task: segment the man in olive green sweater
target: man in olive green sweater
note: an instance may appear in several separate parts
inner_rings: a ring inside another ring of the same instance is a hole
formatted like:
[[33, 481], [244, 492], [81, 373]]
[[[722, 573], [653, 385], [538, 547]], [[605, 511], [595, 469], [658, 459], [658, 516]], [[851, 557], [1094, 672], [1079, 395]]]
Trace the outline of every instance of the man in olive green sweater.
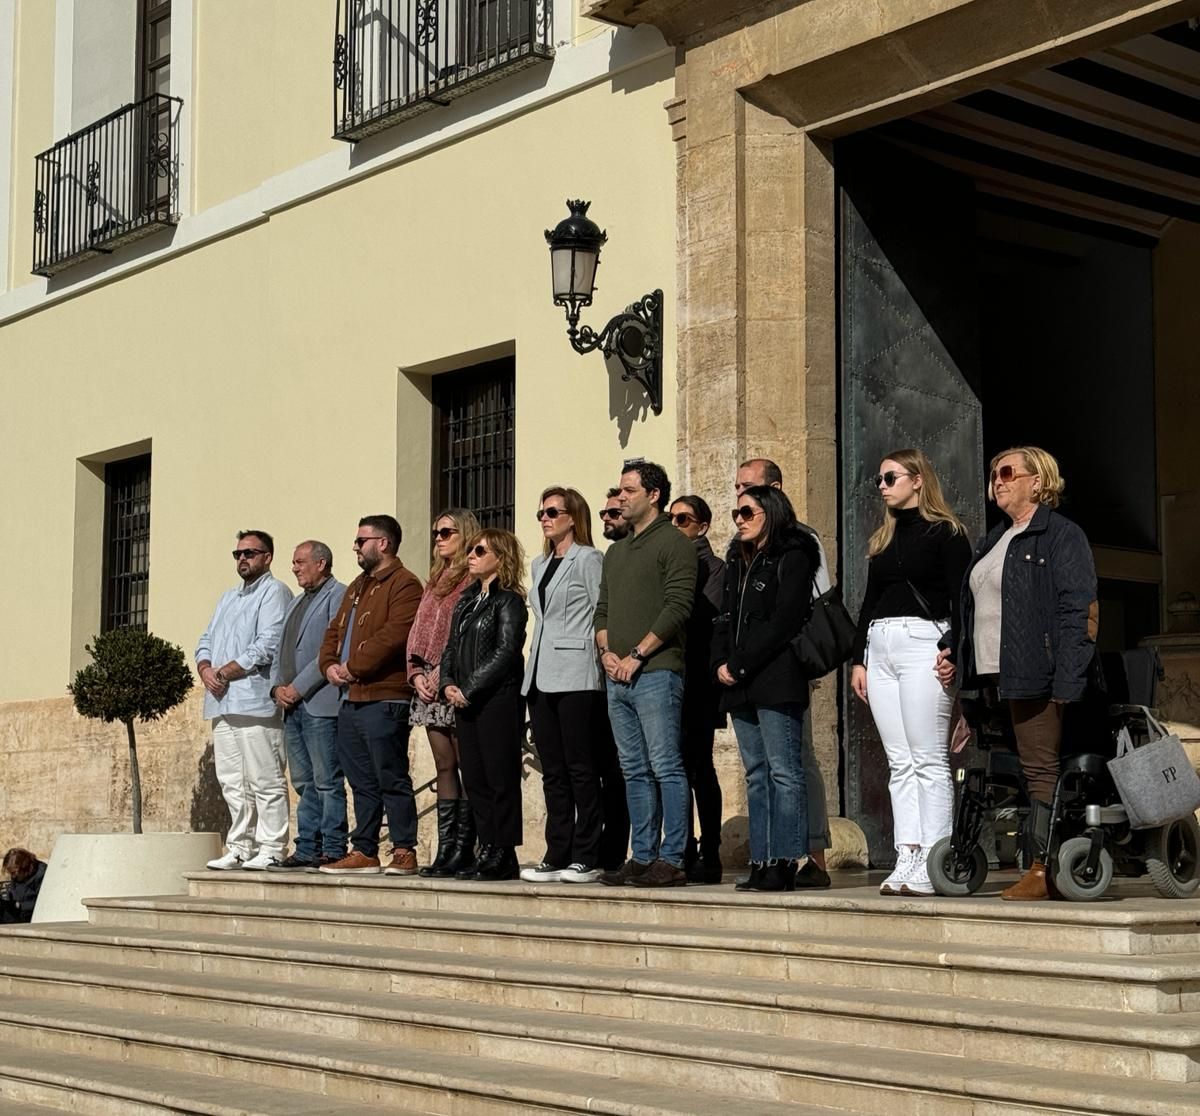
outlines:
[[698, 562], [693, 545], [662, 513], [670, 501], [670, 481], [661, 466], [641, 460], [629, 463], [621, 478], [619, 505], [630, 534], [607, 550], [594, 622], [601, 663], [608, 678], [607, 695], [609, 714], [624, 776], [632, 831], [632, 857], [621, 868], [600, 878], [609, 885], [678, 886], [687, 882], [683, 866], [690, 798], [680, 745], [685, 629], [693, 604]]

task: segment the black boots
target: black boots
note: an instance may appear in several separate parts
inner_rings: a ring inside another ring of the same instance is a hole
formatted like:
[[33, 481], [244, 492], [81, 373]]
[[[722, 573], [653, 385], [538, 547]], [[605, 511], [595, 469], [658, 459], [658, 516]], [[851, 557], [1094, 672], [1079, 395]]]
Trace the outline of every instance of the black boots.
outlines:
[[437, 854], [433, 861], [419, 871], [419, 876], [439, 878], [454, 874], [445, 870], [455, 853], [456, 847], [459, 799], [438, 799], [437, 804]]
[[749, 878], [735, 885], [737, 890], [773, 892], [794, 890], [797, 870], [797, 861], [776, 859], [761, 863], [752, 863]]
[[501, 846], [492, 846], [487, 856], [481, 859], [473, 878], [482, 881], [491, 881], [514, 880], [519, 878], [519, 864], [513, 847]]
[[473, 873], [476, 862], [475, 847], [476, 833], [473, 814], [469, 801], [465, 798], [460, 798], [454, 802], [456, 810], [454, 835], [449, 859], [439, 872], [431, 872], [430, 876], [441, 877], [461, 876], [464, 870], [470, 868]]
[[722, 880], [723, 867], [719, 854], [720, 850], [719, 841], [711, 842], [702, 837], [698, 847], [695, 841], [690, 839], [686, 848], [684, 865], [689, 883], [710, 884], [719, 884]]

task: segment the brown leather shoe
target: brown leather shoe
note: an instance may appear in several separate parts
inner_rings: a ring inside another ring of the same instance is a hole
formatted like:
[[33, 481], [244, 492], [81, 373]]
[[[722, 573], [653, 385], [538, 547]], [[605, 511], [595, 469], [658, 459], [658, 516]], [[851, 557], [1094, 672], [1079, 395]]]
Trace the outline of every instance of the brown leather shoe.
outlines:
[[608, 886], [625, 886], [629, 884], [636, 878], [648, 871], [651, 865], [641, 863], [631, 858], [618, 868], [603, 873], [600, 878], [601, 883]]
[[1001, 893], [1001, 899], [1011, 901], [1031, 901], [1048, 900], [1050, 896], [1047, 880], [1046, 865], [1040, 861], [1035, 861], [1019, 881]]
[[370, 874], [379, 873], [381, 869], [381, 863], [378, 857], [369, 857], [357, 850], [353, 850], [341, 859], [319, 867], [320, 873], [333, 874]]
[[630, 882], [636, 887], [663, 887], [684, 886], [689, 882], [685, 870], [659, 858], [644, 872], [631, 878]]
[[395, 875], [416, 875], [418, 871], [417, 857], [414, 849], [397, 847], [393, 849], [391, 861], [384, 870], [384, 874]]

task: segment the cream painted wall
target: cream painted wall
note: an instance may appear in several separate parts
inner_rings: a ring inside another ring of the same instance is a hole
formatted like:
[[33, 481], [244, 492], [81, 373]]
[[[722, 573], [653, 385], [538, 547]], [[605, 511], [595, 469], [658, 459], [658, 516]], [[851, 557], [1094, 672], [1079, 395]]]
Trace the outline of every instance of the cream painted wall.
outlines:
[[[191, 651], [219, 593], [236, 579], [229, 553], [237, 527], [263, 526], [277, 538], [277, 572], [287, 580], [291, 546], [310, 535], [331, 543], [342, 578], [355, 572], [350, 546], [359, 514], [394, 510], [407, 530], [402, 557], [419, 572], [427, 565], [430, 414], [418, 368], [450, 356], [510, 342], [517, 361], [517, 499], [519, 531], [528, 547], [539, 539], [532, 513], [543, 484], [574, 483], [597, 503], [627, 455], [674, 463], [674, 158], [661, 105], [671, 93], [672, 63], [665, 57], [611, 83], [603, 83], [463, 141], [276, 214], [268, 221], [7, 324], [0, 332], [0, 360], [6, 394], [0, 462], [6, 481], [4, 537], [44, 536], [46, 545], [21, 549], [0, 597], [8, 630], [22, 634], [0, 646], [0, 701], [61, 696], [72, 658], [72, 579], [95, 555], [73, 552], [80, 459], [149, 438], [153, 444], [150, 627]], [[608, 230], [595, 308], [584, 319], [597, 325], [654, 286], [665, 288], [667, 400], [663, 415], [630, 418], [626, 446], [610, 407], [629, 387], [612, 388], [600, 355], [578, 357], [568, 346], [562, 312], [550, 302], [548, 254], [541, 232], [564, 216], [566, 196], [591, 197], [594, 217]]]
[[55, 3], [22, 0], [17, 4], [16, 23], [15, 97], [12, 148], [12, 218], [10, 227], [12, 251], [6, 264], [9, 268], [9, 285], [14, 288], [35, 281], [29, 270], [32, 259], [34, 197], [35, 193], [34, 157], [53, 143], [55, 28]]

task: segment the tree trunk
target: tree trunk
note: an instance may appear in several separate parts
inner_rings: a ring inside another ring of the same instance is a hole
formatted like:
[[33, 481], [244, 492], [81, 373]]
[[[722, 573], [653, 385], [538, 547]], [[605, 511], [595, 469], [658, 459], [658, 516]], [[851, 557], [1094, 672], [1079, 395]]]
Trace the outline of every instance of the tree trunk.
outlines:
[[135, 732], [132, 719], [124, 722], [127, 730], [129, 753], [129, 761], [131, 784], [131, 797], [133, 830], [135, 834], [142, 834], [142, 799], [139, 767], [136, 746]]

